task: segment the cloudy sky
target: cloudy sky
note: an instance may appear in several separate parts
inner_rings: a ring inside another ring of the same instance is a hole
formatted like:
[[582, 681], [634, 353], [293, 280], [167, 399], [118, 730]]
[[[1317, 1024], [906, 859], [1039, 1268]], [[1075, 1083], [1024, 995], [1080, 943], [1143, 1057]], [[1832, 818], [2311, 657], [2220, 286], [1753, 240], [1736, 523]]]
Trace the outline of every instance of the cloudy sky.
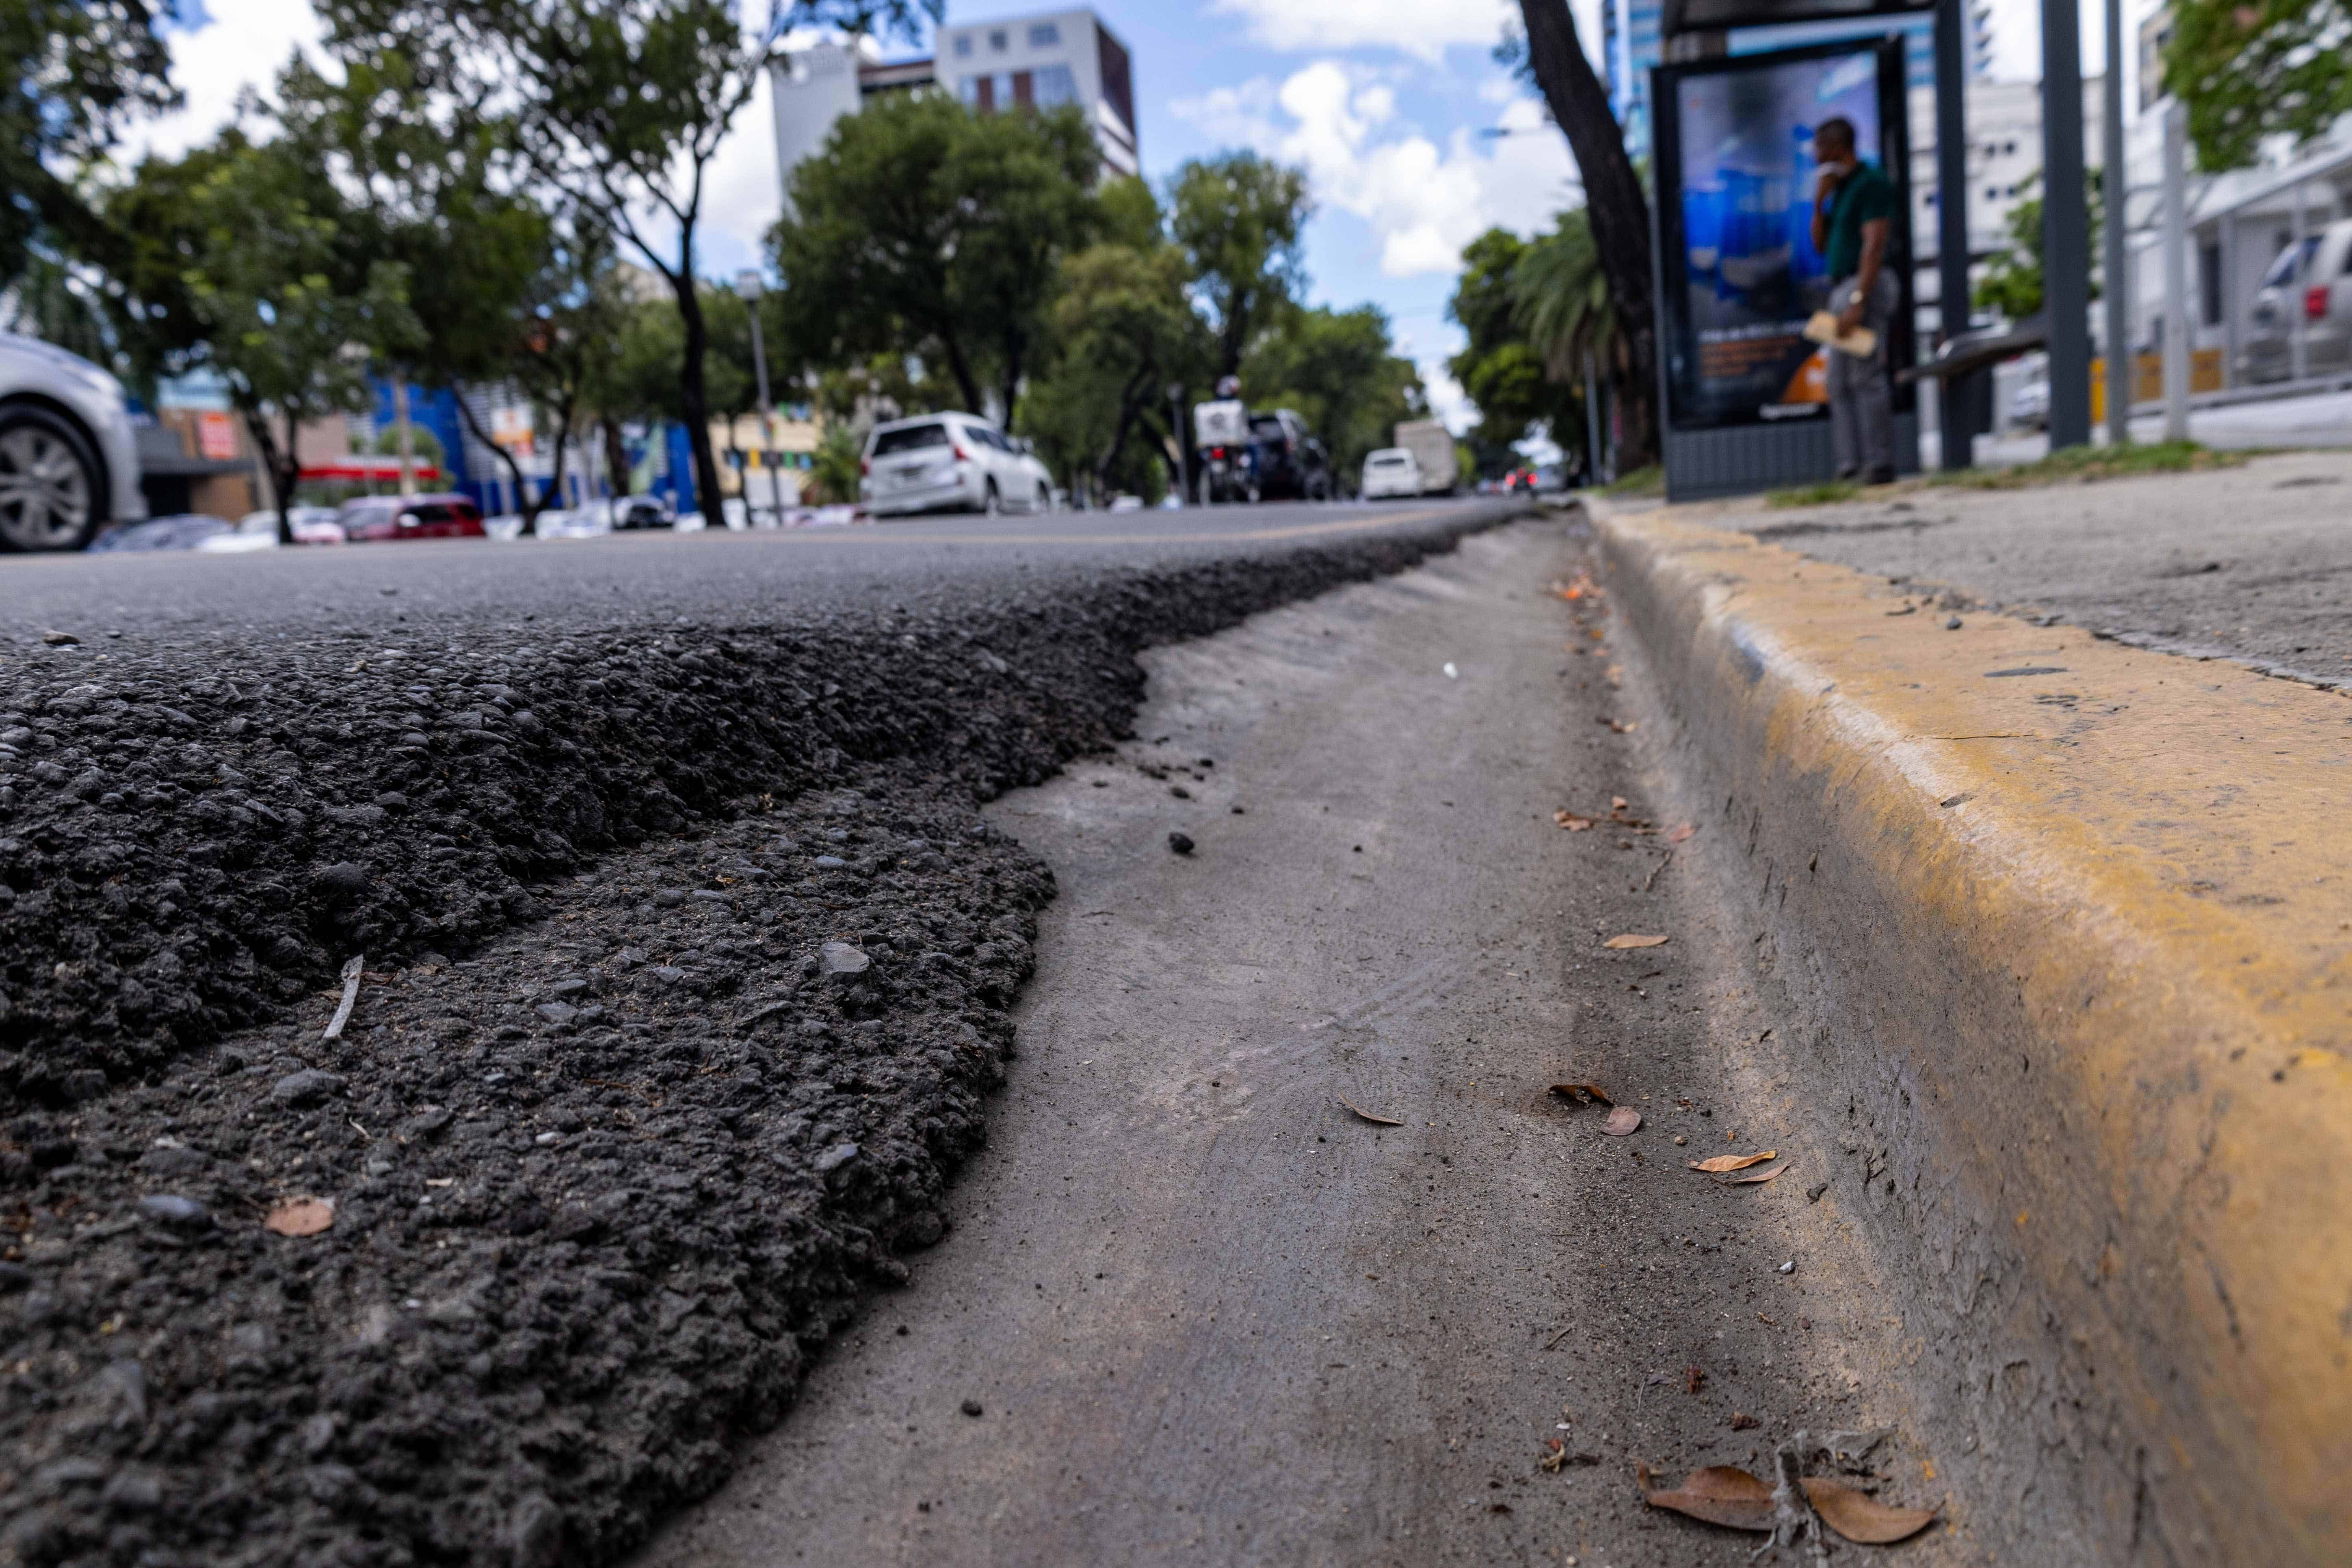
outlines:
[[[1135, 60], [1141, 151], [1147, 174], [1162, 178], [1187, 158], [1246, 145], [1307, 169], [1318, 205], [1307, 247], [1315, 301], [1346, 307], [1370, 300], [1390, 313], [1402, 349], [1420, 363], [1442, 411], [1460, 418], [1460, 396], [1442, 369], [1462, 335], [1444, 316], [1464, 244], [1493, 224], [1534, 233], [1567, 201], [1573, 167], [1559, 137], [1539, 132], [1540, 109], [1489, 57], [1516, 0], [1096, 0], [1095, 11], [1129, 47]], [[184, 25], [172, 35], [176, 79], [188, 97], [185, 110], [142, 132], [143, 145], [171, 153], [205, 139], [230, 117], [241, 91], [268, 80], [292, 50], [314, 44], [319, 32], [307, 0], [181, 0]], [[776, 216], [779, 190], [764, 89], [715, 163], [704, 255], [715, 277], [756, 260], [759, 237]], [[2038, 72], [2039, 14], [2035, 0], [1995, 0], [2000, 74], [2029, 79]], [[1055, 0], [950, 0], [949, 21], [961, 24], [1055, 9]], [[1572, 0], [1589, 47], [1598, 48], [1598, 0]], [[2085, 56], [2095, 62], [2104, 47], [2097, 5], [2084, 15]], [[1488, 138], [1476, 133], [1495, 127], [1523, 133]]]

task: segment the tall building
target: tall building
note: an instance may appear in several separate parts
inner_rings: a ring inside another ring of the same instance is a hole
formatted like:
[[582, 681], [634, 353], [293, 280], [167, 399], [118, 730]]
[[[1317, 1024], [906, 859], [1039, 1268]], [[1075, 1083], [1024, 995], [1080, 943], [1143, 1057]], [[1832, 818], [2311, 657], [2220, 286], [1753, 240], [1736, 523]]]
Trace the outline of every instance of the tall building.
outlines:
[[1662, 0], [1602, 0], [1603, 68], [1612, 103], [1622, 129], [1628, 155], [1638, 162], [1651, 153], [1650, 71], [1662, 61]]
[[788, 53], [772, 68], [776, 145], [781, 176], [821, 148], [837, 120], [887, 94], [941, 88], [982, 112], [1076, 104], [1087, 116], [1108, 174], [1134, 174], [1139, 169], [1131, 58], [1125, 45], [1089, 9], [1074, 9], [939, 29], [936, 58], [887, 62], [871, 40], [821, 44]]

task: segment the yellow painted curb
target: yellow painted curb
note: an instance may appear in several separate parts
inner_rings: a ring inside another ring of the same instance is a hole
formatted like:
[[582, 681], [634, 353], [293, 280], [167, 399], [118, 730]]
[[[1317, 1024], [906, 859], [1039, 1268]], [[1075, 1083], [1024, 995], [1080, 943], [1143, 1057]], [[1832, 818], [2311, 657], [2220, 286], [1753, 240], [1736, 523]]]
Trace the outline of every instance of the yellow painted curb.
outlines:
[[1788, 984], [1819, 1005], [1821, 1043], [1885, 1142], [1883, 1196], [1933, 1263], [1907, 1306], [1955, 1375], [1947, 1403], [2074, 1468], [2095, 1538], [2067, 1560], [2274, 1564], [2352, 1563], [2352, 700], [2230, 666], [2150, 653], [1982, 612], [1949, 618], [1876, 579], [1661, 511], [1600, 520], [1610, 582], [1745, 853]]

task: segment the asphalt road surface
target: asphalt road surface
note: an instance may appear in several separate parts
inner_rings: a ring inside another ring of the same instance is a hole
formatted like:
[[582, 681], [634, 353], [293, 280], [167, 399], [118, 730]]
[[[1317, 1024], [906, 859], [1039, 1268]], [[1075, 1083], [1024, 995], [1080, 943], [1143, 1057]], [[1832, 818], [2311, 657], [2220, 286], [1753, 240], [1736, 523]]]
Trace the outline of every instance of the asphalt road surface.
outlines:
[[2352, 454], [2305, 452], [2261, 458], [2235, 469], [2015, 491], [1911, 490], [1891, 501], [1776, 511], [1746, 501], [1705, 510], [1721, 526], [1741, 527], [1809, 554], [2026, 615], [2046, 614], [2141, 646], [2198, 657], [2229, 658], [2279, 674], [2331, 687], [2352, 681], [2352, 615], [2341, 585], [2352, 573]]
[[[1480, 535], [1412, 572], [1262, 615], [1234, 632], [1149, 654], [1150, 694], [1134, 742], [991, 807], [991, 818], [1052, 867], [1060, 894], [1041, 917], [1038, 973], [1017, 1011], [1021, 1047], [982, 1152], [947, 1199], [950, 1233], [818, 1363], [794, 1411], [718, 1496], [657, 1539], [640, 1568], [750, 1568], [785, 1563], [1744, 1563], [1756, 1539], [1643, 1508], [1633, 1470], [1735, 1464], [1769, 1475], [1772, 1447], [1797, 1429], [1894, 1428], [1873, 1465], [1890, 1501], [1940, 1502], [1934, 1439], [1908, 1417], [1899, 1344], [1850, 1222], [1864, 1184], [1743, 974], [1749, 935], [1706, 868], [1714, 826], [1675, 847], [1671, 823], [1705, 816], [1651, 765], [1653, 721], [1590, 594], [1571, 605], [1551, 591], [1585, 564], [1574, 527], [1547, 520]], [[1787, 1179], [1730, 1187], [1685, 1168], [1686, 1157], [1779, 1150]], [[1597, 1083], [1643, 1119], [1629, 1138], [1602, 1132], [1602, 1111], [1546, 1092], [1554, 1082]], [[1964, 1506], [1904, 1552], [1917, 1564], [1970, 1561]], [[1563, 832], [1557, 808], [1607, 818], [1618, 796], [1631, 823]], [[1672, 938], [1635, 952], [1602, 946], [1623, 931]]]
[[1244, 560], [1314, 544], [1451, 524], [1517, 508], [1518, 500], [1434, 498], [1423, 502], [1239, 507], [988, 519], [959, 514], [856, 527], [735, 532], [632, 533], [580, 540], [424, 542], [223, 555], [173, 552], [0, 559], [0, 628], [20, 646], [58, 629], [85, 638], [170, 641], [193, 635], [361, 629], [387, 635], [447, 625], [478, 630], [596, 628], [685, 617], [700, 622], [770, 622], [827, 610], [868, 610], [898, 605], [948, 606], [988, 592], [1210, 560]]

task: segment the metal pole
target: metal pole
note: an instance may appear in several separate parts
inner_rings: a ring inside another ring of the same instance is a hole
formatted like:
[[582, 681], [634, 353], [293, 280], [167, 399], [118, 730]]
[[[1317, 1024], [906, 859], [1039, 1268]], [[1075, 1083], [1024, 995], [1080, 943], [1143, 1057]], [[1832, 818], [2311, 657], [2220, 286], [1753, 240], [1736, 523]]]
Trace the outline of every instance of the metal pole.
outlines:
[[[1942, 332], [1947, 342], [1969, 331], [1971, 320], [1970, 252], [1968, 227], [1968, 153], [1964, 89], [1966, 75], [1964, 0], [1938, 0], [1935, 20], [1936, 131], [1939, 293]], [[1964, 468], [1972, 465], [1973, 437], [1984, 428], [1980, 405], [1985, 400], [1987, 378], [1980, 373], [1944, 382], [1938, 400], [1940, 465], [1945, 469]]]
[[395, 374], [393, 378], [392, 391], [396, 428], [396, 448], [399, 459], [399, 494], [404, 497], [415, 495], [414, 437], [407, 383], [403, 375]]
[[2237, 245], [2237, 227], [2235, 213], [2224, 214], [2219, 228], [2219, 298], [2224, 332], [2222, 382], [2225, 390], [2237, 386], [2240, 333], [2236, 278]]
[[2308, 374], [2303, 291], [2307, 283], [2303, 258], [2306, 241], [2305, 184], [2299, 179], [2293, 189], [2293, 266], [2288, 277], [2286, 291], [2290, 328], [2291, 375], [2299, 382]]
[[2101, 175], [2104, 214], [2105, 371], [2108, 441], [2114, 447], [2128, 444], [2133, 372], [2126, 221], [2128, 179], [2124, 146], [2122, 0], [2105, 0], [2105, 79], [2103, 108], [2103, 163]]
[[2086, 444], [2090, 437], [2089, 385], [2088, 276], [2091, 258], [2084, 187], [2084, 137], [2078, 0], [2042, 0], [2043, 69], [2042, 105], [2045, 308], [2048, 321], [2050, 387], [2049, 443], [2052, 451]]
[[772, 508], [778, 525], [782, 523], [781, 479], [774, 464], [774, 440], [769, 384], [764, 357], [763, 335], [759, 315], [757, 297], [751, 303], [751, 326], [755, 365], [756, 386], [761, 430], [761, 463], [771, 480]]
[[2185, 163], [2186, 108], [2176, 100], [2165, 106], [2163, 122], [2164, 280], [2166, 300], [2162, 365], [2166, 441], [2188, 441], [2190, 369], [2189, 311]]

